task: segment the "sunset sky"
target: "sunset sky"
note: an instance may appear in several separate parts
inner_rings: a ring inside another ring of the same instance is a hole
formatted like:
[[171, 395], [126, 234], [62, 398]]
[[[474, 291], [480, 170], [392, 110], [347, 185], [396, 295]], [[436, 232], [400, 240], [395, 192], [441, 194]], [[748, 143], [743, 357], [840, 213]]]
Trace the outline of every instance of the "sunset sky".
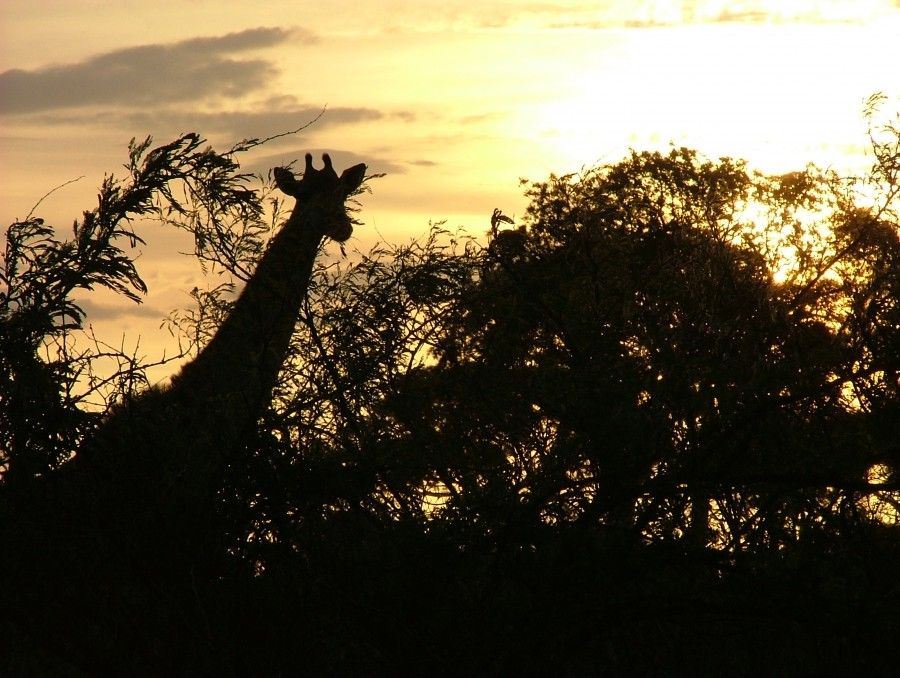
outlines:
[[[631, 0], [518, 2], [510, 0], [417, 1], [399, 0], [234, 2], [230, 0], [43, 0], [3, 3], [0, 12], [0, 217], [5, 225], [26, 215], [45, 192], [82, 174], [84, 178], [47, 197], [36, 213], [65, 230], [82, 210], [92, 208], [103, 173], [120, 171], [129, 138], [152, 134], [160, 144], [185, 131], [198, 131], [220, 150], [245, 137], [263, 137], [299, 127], [327, 106], [324, 118], [301, 135], [278, 140], [247, 156], [247, 168], [259, 172], [315, 151], [330, 150], [339, 168], [364, 160], [373, 172], [387, 172], [363, 200], [362, 225], [351, 244], [366, 250], [376, 237], [399, 243], [427, 231], [429, 219], [483, 234], [494, 207], [519, 216], [526, 205], [517, 180], [576, 171], [589, 164], [619, 160], [628, 149], [664, 149], [672, 143], [697, 148], [709, 156], [736, 155], [767, 171], [801, 168], [809, 159], [830, 166], [854, 165], [866, 144], [861, 102], [876, 90], [895, 98], [900, 90], [900, 0]], [[188, 302], [187, 291], [201, 281], [195, 261], [176, 253], [189, 247], [169, 229], [147, 229], [140, 269], [152, 292], [140, 308], [99, 297], [89, 305], [90, 319], [113, 342], [125, 332], [132, 344], [139, 334], [150, 353], [162, 344], [158, 325], [167, 312]]]

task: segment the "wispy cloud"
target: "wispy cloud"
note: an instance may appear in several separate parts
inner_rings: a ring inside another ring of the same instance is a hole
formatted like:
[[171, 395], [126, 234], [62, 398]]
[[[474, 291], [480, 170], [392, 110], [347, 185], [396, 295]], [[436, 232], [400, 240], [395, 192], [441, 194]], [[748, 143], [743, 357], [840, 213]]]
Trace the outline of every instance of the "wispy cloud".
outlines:
[[209, 113], [180, 110], [145, 112], [129, 112], [122, 117], [121, 124], [136, 130], [162, 129], [175, 133], [191, 130], [196, 130], [204, 134], [219, 134], [235, 141], [248, 138], [270, 135], [297, 129], [316, 119], [315, 130], [341, 125], [379, 120], [386, 114], [376, 109], [360, 107], [343, 107], [327, 108], [321, 118], [322, 107], [295, 104], [275, 110], [267, 106], [247, 111], [229, 111]]
[[317, 42], [315, 34], [301, 29], [256, 28], [222, 36], [197, 38], [170, 44], [152, 44], [121, 49], [97, 55], [77, 63], [49, 66], [30, 71], [10, 70], [0, 73], [0, 113], [20, 114], [103, 105], [126, 107], [193, 102], [212, 96], [234, 98], [265, 88], [278, 72], [272, 61], [259, 58], [234, 59], [233, 55], [252, 50], [267, 48], [290, 40], [310, 44]]
[[[416, 118], [414, 113], [406, 111], [388, 112], [366, 107], [326, 107], [304, 104], [292, 96], [280, 96], [264, 100], [243, 110], [229, 110], [210, 112], [191, 110], [187, 107], [175, 105], [150, 110], [116, 109], [101, 111], [62, 110], [36, 114], [29, 118], [29, 124], [46, 127], [69, 126], [90, 128], [100, 126], [107, 129], [118, 129], [133, 135], [152, 133], [155, 137], [167, 136], [192, 131], [205, 135], [214, 135], [225, 142], [274, 135], [298, 129], [314, 121], [314, 130], [319, 131], [327, 128], [394, 118], [404, 122], [413, 122]], [[282, 145], [296, 141], [295, 136], [272, 140], [271, 145]]]
[[142, 303], [138, 304], [127, 302], [116, 304], [108, 304], [95, 301], [89, 297], [76, 299], [76, 303], [82, 308], [89, 320], [94, 322], [116, 320], [126, 318], [141, 318], [158, 319], [163, 317], [167, 314], [159, 308]]
[[766, 0], [733, 0], [727, 3], [720, 0], [621, 0], [527, 3], [493, 0], [479, 6], [479, 17], [469, 22], [482, 28], [513, 29], [521, 27], [558, 29], [583, 29], [638, 28], [712, 23], [834, 23], [870, 21], [883, 14], [895, 12], [900, 5], [900, 0], [820, 0], [816, 2], [789, 2], [773, 3]]

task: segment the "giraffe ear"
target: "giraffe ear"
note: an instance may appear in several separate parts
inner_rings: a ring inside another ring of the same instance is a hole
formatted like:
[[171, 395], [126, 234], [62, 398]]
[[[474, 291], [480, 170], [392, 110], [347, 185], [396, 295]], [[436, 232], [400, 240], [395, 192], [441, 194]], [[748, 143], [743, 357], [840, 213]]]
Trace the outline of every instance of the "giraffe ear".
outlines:
[[348, 195], [358, 189], [364, 178], [367, 167], [363, 162], [345, 170], [340, 177], [340, 181]]
[[273, 169], [273, 174], [276, 185], [281, 191], [288, 195], [295, 197], [299, 197], [301, 186], [294, 176], [292, 172], [286, 168], [277, 167]]

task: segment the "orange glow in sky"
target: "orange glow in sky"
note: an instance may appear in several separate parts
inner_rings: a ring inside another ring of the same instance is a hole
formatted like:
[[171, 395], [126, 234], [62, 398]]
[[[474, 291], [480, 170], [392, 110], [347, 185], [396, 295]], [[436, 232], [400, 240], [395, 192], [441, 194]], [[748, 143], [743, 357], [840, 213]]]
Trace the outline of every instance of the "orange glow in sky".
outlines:
[[[452, 3], [423, 0], [349, 0], [320, 3], [274, 0], [259, 4], [224, 0], [119, 0], [46, 0], [3, 4], [0, 13], [0, 216], [6, 224], [25, 215], [46, 191], [82, 174], [85, 178], [51, 195], [37, 213], [66, 230], [83, 209], [91, 209], [102, 175], [122, 168], [129, 138], [151, 134], [162, 143], [185, 131], [199, 131], [220, 149], [249, 136], [263, 137], [301, 126], [328, 105], [324, 120], [299, 136], [268, 144], [247, 158], [249, 170], [262, 171], [313, 151], [330, 150], [340, 167], [365, 160], [372, 171], [388, 173], [365, 198], [355, 245], [365, 251], [377, 237], [400, 242], [427, 231], [429, 220], [445, 220], [478, 235], [486, 232], [493, 207], [518, 216], [526, 206], [517, 179], [538, 179], [621, 158], [627, 150], [687, 145], [712, 156], [737, 155], [763, 170], [788, 171], [812, 160], [824, 165], [854, 164], [866, 144], [862, 100], [877, 90], [895, 96], [900, 85], [900, 5], [892, 0], [624, 0], [524, 3], [517, 0], [466, 0]], [[91, 320], [114, 340], [124, 331], [153, 347], [164, 314], [188, 302], [187, 291], [200, 282], [199, 266], [176, 251], [188, 249], [174, 232], [152, 228], [139, 265], [152, 291], [141, 308], [99, 300]]]

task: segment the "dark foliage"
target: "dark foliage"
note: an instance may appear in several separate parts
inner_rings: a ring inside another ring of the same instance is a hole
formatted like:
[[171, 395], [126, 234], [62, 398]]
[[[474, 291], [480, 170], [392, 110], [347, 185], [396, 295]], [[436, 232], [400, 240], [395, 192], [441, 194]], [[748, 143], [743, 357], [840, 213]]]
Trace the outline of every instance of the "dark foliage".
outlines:
[[[812, 167], [782, 176], [762, 176], [734, 159], [707, 160], [687, 149], [633, 154], [616, 164], [525, 186], [531, 206], [518, 227], [497, 211], [486, 244], [435, 227], [424, 242], [374, 250], [355, 263], [320, 266], [272, 402], [220, 489], [215, 562], [195, 577], [193, 591], [148, 608], [176, 620], [185, 635], [171, 648], [109, 600], [86, 611], [81, 645], [75, 648], [8, 601], [78, 613], [34, 590], [13, 597], [17, 558], [3, 555], [0, 625], [7, 672], [90, 673], [98, 662], [121, 670], [246, 675], [314, 674], [567, 675], [672, 673], [797, 674], [895, 670], [894, 634], [900, 626], [900, 442], [900, 229], [897, 210], [900, 134], [896, 124], [872, 127], [873, 170], [864, 177], [844, 177]], [[151, 212], [195, 233], [200, 259], [245, 278], [264, 242], [263, 196], [251, 190], [231, 154], [217, 155], [191, 135], [147, 154], [148, 144], [132, 147], [131, 183], [104, 182], [98, 207], [75, 226], [75, 240], [62, 242], [36, 218], [10, 226], [0, 302], [0, 448], [4, 472], [0, 505], [6, 554], [42, 526], [23, 490], [44, 496], [98, 416], [83, 406], [88, 394], [102, 392], [107, 403], [141, 386], [140, 366], [125, 359], [112, 377], [96, 375], [98, 353], [45, 352], [76, 331], [83, 317], [70, 292], [100, 284], [136, 299], [145, 288], [120, 242], [137, 239], [128, 216]], [[189, 351], [203, 343], [228, 308], [223, 286], [195, 296], [199, 307], [170, 319]], [[75, 554], [71, 557], [114, 558], [116, 553]], [[65, 496], [47, 504], [64, 511]], [[177, 201], [174, 183], [189, 189]]]

